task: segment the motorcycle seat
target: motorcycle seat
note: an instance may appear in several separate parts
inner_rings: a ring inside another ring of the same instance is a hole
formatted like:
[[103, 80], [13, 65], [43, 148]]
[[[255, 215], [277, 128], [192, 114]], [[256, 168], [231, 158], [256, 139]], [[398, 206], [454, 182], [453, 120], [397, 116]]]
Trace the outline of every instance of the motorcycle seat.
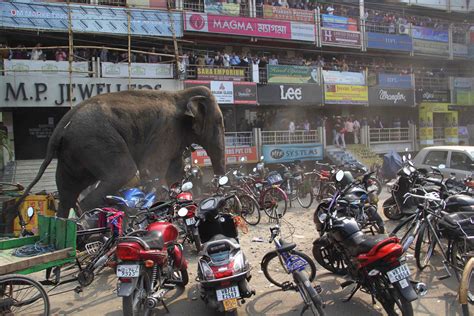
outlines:
[[146, 250], [161, 250], [165, 247], [162, 236], [158, 235], [158, 232], [154, 231], [150, 232], [147, 232], [145, 235], [141, 236], [130, 236], [124, 237], [120, 239], [120, 242], [135, 242], [139, 244]]
[[282, 253], [287, 252], [293, 250], [296, 246], [296, 244], [294, 243], [289, 243], [284, 241], [280, 239], [280, 241], [281, 247], [276, 250], [280, 253]]
[[388, 236], [384, 234], [375, 235], [357, 234], [353, 237], [351, 237], [345, 242], [349, 251], [351, 255], [356, 256], [364, 253], [368, 253], [374, 246], [383, 240], [388, 238]]
[[210, 242], [222, 240], [228, 240], [235, 244], [239, 244], [236, 239], [232, 238], [226, 236], [221, 234], [218, 234], [214, 236], [208, 241]]

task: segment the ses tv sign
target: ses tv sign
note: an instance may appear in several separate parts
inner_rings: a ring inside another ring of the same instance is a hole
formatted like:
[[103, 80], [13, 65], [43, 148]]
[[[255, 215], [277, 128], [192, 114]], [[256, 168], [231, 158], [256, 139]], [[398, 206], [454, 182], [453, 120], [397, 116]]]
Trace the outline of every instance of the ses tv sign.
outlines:
[[[256, 146], [234, 146], [230, 147], [225, 147], [225, 156], [226, 164], [236, 164], [240, 163], [240, 159], [244, 156], [246, 163], [253, 163], [258, 161], [257, 150]], [[197, 159], [197, 164], [200, 166], [212, 166], [211, 159], [203, 148], [200, 148], [192, 153], [192, 157], [193, 161]]]

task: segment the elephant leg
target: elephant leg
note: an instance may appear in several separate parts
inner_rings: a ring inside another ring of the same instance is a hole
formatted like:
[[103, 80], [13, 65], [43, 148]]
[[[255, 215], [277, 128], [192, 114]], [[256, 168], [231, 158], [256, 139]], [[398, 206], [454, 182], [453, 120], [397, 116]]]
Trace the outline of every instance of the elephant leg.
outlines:
[[170, 185], [175, 182], [180, 180], [182, 178], [184, 171], [184, 166], [181, 157], [174, 159], [173, 158], [170, 163], [168, 168], [166, 172], [166, 181], [168, 185]]
[[59, 196], [59, 207], [56, 215], [63, 218], [67, 218], [69, 214], [69, 210], [72, 208], [76, 208], [77, 201], [80, 194], [83, 190], [93, 183], [94, 183], [94, 179], [91, 177], [86, 175], [86, 173], [82, 173], [80, 177], [71, 175], [71, 174], [64, 165], [59, 160], [56, 173], [56, 182], [58, 190]]

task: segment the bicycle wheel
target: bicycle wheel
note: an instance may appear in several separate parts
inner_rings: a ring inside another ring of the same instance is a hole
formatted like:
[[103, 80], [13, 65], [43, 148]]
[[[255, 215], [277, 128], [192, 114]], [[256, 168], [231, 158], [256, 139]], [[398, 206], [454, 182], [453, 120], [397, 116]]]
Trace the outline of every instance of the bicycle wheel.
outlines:
[[415, 246], [415, 255], [416, 263], [418, 267], [421, 271], [425, 269], [428, 265], [431, 257], [433, 253], [435, 245], [435, 238], [429, 227], [427, 223], [423, 223], [420, 227]]
[[474, 250], [466, 244], [463, 239], [458, 239], [450, 241], [450, 246], [448, 249], [450, 250], [449, 257], [450, 262], [454, 269], [457, 278], [459, 279], [462, 272], [469, 258], [467, 254]]
[[242, 210], [241, 214], [245, 221], [250, 225], [256, 225], [260, 222], [260, 218], [261, 218], [259, 206], [257, 201], [251, 196], [247, 194], [243, 194], [245, 195], [239, 195], [239, 198], [242, 206]]
[[46, 316], [50, 314], [50, 304], [48, 296], [42, 285], [29, 277], [20, 275], [8, 275], [4, 276], [0, 276], [0, 315], [44, 315]]
[[337, 190], [335, 186], [332, 184], [327, 184], [329, 183], [325, 184], [324, 184], [320, 191], [320, 199], [330, 198], [333, 197], [333, 196]]
[[459, 301], [462, 307], [463, 316], [469, 316], [469, 311], [468, 304], [474, 302], [474, 257], [471, 257], [464, 268], [461, 279], [459, 290]]
[[[278, 287], [283, 288], [284, 284], [290, 284], [293, 280], [291, 275], [287, 273], [284, 267], [284, 261], [283, 263], [275, 250], [266, 254], [262, 260], [261, 264], [261, 268], [267, 280]], [[301, 252], [294, 250], [288, 252], [289, 255], [295, 255], [300, 257], [305, 260], [308, 264], [304, 270], [308, 273], [308, 276], [311, 283], [314, 279], [316, 274], [316, 267], [314, 263], [309, 256]]]
[[293, 276], [294, 280], [303, 299], [306, 305], [311, 310], [314, 315], [324, 316], [325, 314], [323, 307], [323, 303], [321, 297], [312, 285], [308, 278], [307, 274], [301, 271], [294, 271]]
[[287, 210], [288, 206], [288, 200], [284, 192], [280, 188], [276, 187], [271, 187], [264, 192], [263, 201], [263, 206], [264, 210], [268, 217], [273, 219], [282, 218], [285, 214]]
[[297, 186], [296, 191], [297, 200], [301, 207], [305, 208], [309, 208], [312, 204], [314, 198], [312, 189], [309, 183], [307, 182], [303, 182]]
[[407, 246], [412, 247], [413, 242], [415, 236], [414, 235], [416, 226], [416, 222], [415, 222], [417, 219], [416, 214], [414, 214], [404, 220], [394, 228], [390, 235], [395, 236], [399, 238], [402, 245]]

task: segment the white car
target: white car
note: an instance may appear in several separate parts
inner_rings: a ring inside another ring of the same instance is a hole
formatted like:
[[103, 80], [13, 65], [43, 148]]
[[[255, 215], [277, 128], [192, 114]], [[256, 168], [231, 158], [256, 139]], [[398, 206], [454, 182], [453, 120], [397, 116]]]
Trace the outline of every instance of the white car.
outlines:
[[431, 167], [445, 167], [440, 169], [440, 170], [445, 178], [450, 176], [451, 174], [455, 175], [457, 179], [461, 180], [470, 175], [474, 172], [474, 146], [434, 146], [424, 148], [417, 154], [413, 160], [413, 162], [416, 168], [424, 168], [431, 172]]

